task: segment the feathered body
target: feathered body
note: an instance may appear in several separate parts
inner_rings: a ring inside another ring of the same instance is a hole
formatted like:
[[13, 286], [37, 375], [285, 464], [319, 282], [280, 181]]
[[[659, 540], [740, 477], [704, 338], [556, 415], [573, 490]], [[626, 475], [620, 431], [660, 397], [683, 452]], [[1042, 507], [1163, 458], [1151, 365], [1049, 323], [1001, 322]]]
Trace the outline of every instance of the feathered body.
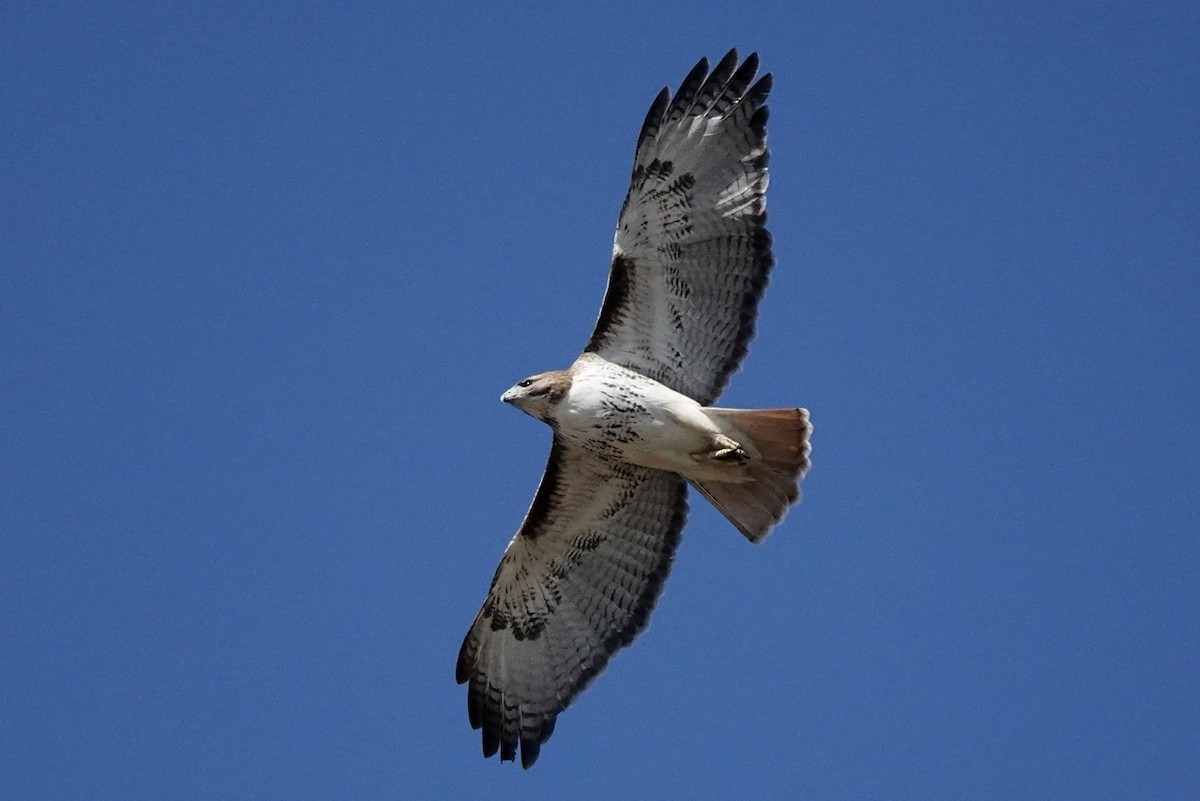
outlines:
[[[568, 370], [541, 374], [513, 387], [501, 397], [551, 426], [562, 441], [601, 458], [679, 474], [691, 482], [745, 483], [751, 480], [746, 471], [732, 469], [764, 458], [753, 436], [737, 428], [733, 420], [735, 410], [710, 409], [655, 380], [591, 353], [584, 353]], [[788, 440], [794, 446], [787, 456], [800, 467], [807, 452], [802, 432], [807, 428], [802, 423]], [[722, 459], [714, 457], [730, 441], [741, 446], [742, 454], [731, 452]], [[807, 413], [799, 409], [773, 411], [805, 422]], [[755, 532], [754, 540], [765, 532]], [[543, 393], [544, 386], [555, 388]]]
[[804, 409], [738, 410], [711, 406], [745, 354], [773, 260], [765, 223], [767, 95], [771, 76], [754, 81], [758, 60], [753, 54], [741, 63], [733, 50], [711, 72], [703, 59], [685, 79], [673, 99], [665, 88], [652, 104], [639, 137], [630, 188], [619, 218], [607, 291], [594, 331], [581, 356], [569, 368], [531, 376], [505, 392], [501, 398], [551, 426], [554, 440], [545, 474], [522, 525], [504, 553], [485, 602], [462, 645], [455, 675], [467, 685], [470, 725], [482, 731], [484, 753], [533, 765], [559, 714], [642, 628], [662, 589], [686, 518], [686, 486], [692, 485], [752, 541], [760, 541], [799, 497], [798, 482], [808, 466], [810, 425]]

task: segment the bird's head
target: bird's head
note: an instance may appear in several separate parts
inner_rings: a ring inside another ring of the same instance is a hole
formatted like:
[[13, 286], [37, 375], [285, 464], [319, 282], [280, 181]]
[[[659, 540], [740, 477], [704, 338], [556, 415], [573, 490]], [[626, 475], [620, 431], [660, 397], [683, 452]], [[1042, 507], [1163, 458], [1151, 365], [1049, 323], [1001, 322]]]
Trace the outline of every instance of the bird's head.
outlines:
[[503, 402], [512, 404], [533, 417], [546, 421], [551, 420], [555, 408], [567, 393], [571, 385], [571, 378], [569, 372], [560, 370], [535, 375], [518, 382], [500, 397]]

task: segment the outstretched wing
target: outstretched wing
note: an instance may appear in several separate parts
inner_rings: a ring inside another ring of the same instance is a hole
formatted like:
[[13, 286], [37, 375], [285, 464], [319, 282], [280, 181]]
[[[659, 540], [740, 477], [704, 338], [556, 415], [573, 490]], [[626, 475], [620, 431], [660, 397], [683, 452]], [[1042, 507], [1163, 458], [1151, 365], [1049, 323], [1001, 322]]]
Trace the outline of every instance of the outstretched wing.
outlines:
[[471, 727], [481, 729], [484, 756], [500, 753], [501, 760], [514, 760], [520, 744], [522, 766], [529, 768], [553, 730], [557, 716], [605, 666], [613, 653], [630, 642], [644, 627], [668, 573], [686, 515], [685, 486], [676, 474], [605, 461], [556, 440], [542, 482], [523, 524], [503, 555], [488, 595], [461, 647], [456, 670], [457, 682], [468, 683], [468, 710]]
[[757, 307], [773, 264], [770, 236], [764, 226], [768, 152], [766, 147], [767, 97], [772, 81], [769, 73], [751, 85], [759, 64], [755, 53], [739, 65], [736, 51], [731, 50], [710, 73], [707, 60], [701, 60], [686, 78], [673, 99], [665, 88], [651, 106], [639, 136], [630, 188], [622, 209], [615, 238], [610, 278], [596, 328], [585, 350], [647, 375], [707, 405], [713, 403], [744, 356], [753, 333]]

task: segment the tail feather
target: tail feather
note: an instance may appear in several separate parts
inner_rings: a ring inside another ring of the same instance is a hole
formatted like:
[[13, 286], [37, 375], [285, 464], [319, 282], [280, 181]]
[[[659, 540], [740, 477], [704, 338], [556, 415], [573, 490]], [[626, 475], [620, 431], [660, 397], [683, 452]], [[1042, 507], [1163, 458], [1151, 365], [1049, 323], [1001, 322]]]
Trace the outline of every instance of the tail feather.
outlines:
[[788, 508], [800, 498], [799, 482], [809, 466], [811, 426], [806, 409], [741, 410], [706, 407], [705, 413], [722, 427], [726, 434], [740, 443], [751, 459], [744, 465], [730, 466], [729, 480], [715, 480], [710, 476], [689, 481], [703, 495], [752, 542], [759, 542], [782, 519]]

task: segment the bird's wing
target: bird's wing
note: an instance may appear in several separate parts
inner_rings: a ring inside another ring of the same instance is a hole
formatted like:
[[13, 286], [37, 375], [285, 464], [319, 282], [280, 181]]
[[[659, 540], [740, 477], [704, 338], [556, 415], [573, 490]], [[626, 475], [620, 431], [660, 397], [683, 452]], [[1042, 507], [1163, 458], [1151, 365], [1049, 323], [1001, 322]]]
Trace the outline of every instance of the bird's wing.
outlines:
[[765, 192], [767, 187], [766, 98], [772, 82], [769, 73], [752, 84], [759, 62], [754, 53], [739, 65], [736, 51], [730, 51], [710, 73], [703, 58], [685, 79], [673, 99], [665, 88], [652, 104], [639, 136], [631, 184], [620, 214], [607, 290], [595, 329], [585, 350], [647, 375], [707, 405], [713, 403], [744, 356], [753, 333], [757, 308], [772, 266], [771, 239], [765, 227]]
[[606, 461], [555, 439], [544, 477], [523, 524], [504, 553], [484, 603], [461, 647], [455, 675], [459, 683], [468, 683], [468, 710], [471, 727], [482, 730], [483, 754], [513, 761], [520, 745], [522, 764], [529, 768], [553, 730], [557, 716], [605, 666], [613, 653], [630, 642], [643, 629], [668, 573], [686, 515], [685, 485], [676, 474]]

